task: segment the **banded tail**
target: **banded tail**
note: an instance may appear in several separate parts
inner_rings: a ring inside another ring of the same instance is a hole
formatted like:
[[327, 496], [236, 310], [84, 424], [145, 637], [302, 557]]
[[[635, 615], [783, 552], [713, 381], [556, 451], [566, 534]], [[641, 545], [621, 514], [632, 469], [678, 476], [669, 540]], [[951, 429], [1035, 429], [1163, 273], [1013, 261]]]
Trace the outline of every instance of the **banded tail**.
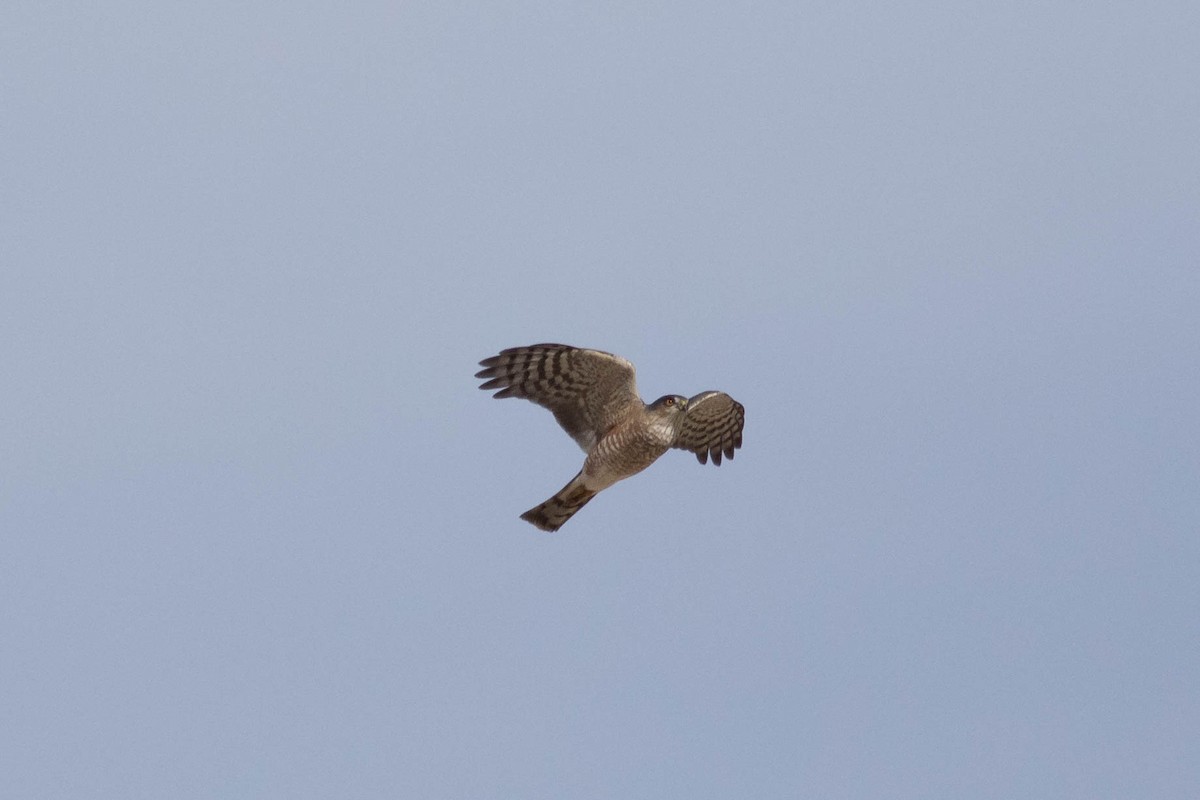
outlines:
[[522, 514], [521, 519], [526, 520], [541, 530], [551, 532], [556, 531], [599, 492], [587, 488], [583, 483], [581, 471], [570, 482], [551, 498]]

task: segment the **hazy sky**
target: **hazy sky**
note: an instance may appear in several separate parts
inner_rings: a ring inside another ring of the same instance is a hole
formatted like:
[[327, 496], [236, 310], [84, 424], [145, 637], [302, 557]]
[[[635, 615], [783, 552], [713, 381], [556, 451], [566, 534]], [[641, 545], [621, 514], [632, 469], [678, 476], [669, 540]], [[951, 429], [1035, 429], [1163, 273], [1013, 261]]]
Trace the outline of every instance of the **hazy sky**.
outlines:
[[[0, 688], [0, 795], [16, 798], [1192, 798], [1200, 785], [1200, 4], [1178, 3], [64, 3], [12, 1], [0, 10]], [[746, 406], [745, 448], [717, 470], [679, 451], [597, 498], [556, 535], [543, 534], [517, 518], [573, 476], [583, 456], [543, 409], [477, 391], [476, 362], [502, 348], [545, 340], [597, 347], [633, 360], [645, 398], [722, 388]]]

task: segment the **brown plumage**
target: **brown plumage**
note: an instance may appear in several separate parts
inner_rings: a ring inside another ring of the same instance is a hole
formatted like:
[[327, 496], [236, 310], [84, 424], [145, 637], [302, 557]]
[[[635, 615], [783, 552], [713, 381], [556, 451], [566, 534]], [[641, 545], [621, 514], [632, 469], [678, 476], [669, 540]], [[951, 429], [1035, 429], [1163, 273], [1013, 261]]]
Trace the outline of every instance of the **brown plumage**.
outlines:
[[703, 465], [710, 458], [718, 466], [741, 446], [745, 408], [723, 392], [707, 391], [690, 398], [669, 394], [647, 406], [637, 394], [634, 365], [610, 353], [558, 344], [539, 344], [509, 349], [482, 361], [477, 377], [485, 380], [480, 389], [495, 390], [496, 398], [516, 397], [530, 400], [550, 410], [560, 424], [588, 455], [579, 474], [554, 496], [521, 516], [542, 530], [555, 531], [595, 495], [612, 484], [646, 468], [671, 447], [692, 451]]

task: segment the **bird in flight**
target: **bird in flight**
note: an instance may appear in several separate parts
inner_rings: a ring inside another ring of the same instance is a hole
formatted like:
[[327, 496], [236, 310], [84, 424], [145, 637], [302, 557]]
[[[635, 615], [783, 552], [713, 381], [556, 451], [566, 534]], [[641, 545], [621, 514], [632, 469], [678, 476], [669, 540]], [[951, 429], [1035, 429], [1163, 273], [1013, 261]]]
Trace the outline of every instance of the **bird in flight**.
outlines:
[[745, 408], [722, 391], [705, 391], [690, 398], [667, 394], [647, 406], [637, 393], [634, 366], [624, 358], [605, 352], [559, 344], [539, 344], [507, 349], [478, 363], [484, 368], [474, 376], [485, 381], [479, 389], [495, 391], [495, 398], [524, 398], [552, 411], [559, 424], [587, 454], [582, 470], [554, 496], [520, 516], [544, 531], [556, 531], [600, 491], [645, 469], [671, 447], [691, 451], [705, 465], [710, 457], [717, 466], [741, 447]]

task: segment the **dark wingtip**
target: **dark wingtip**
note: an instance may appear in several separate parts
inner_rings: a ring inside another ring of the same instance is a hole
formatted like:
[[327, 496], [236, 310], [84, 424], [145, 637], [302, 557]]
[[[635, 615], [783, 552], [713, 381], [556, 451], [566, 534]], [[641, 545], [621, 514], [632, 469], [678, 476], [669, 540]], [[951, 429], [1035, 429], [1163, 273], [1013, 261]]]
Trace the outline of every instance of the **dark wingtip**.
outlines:
[[703, 465], [707, 464], [707, 459], [708, 455], [707, 451], [701, 451], [696, 453], [697, 460]]

